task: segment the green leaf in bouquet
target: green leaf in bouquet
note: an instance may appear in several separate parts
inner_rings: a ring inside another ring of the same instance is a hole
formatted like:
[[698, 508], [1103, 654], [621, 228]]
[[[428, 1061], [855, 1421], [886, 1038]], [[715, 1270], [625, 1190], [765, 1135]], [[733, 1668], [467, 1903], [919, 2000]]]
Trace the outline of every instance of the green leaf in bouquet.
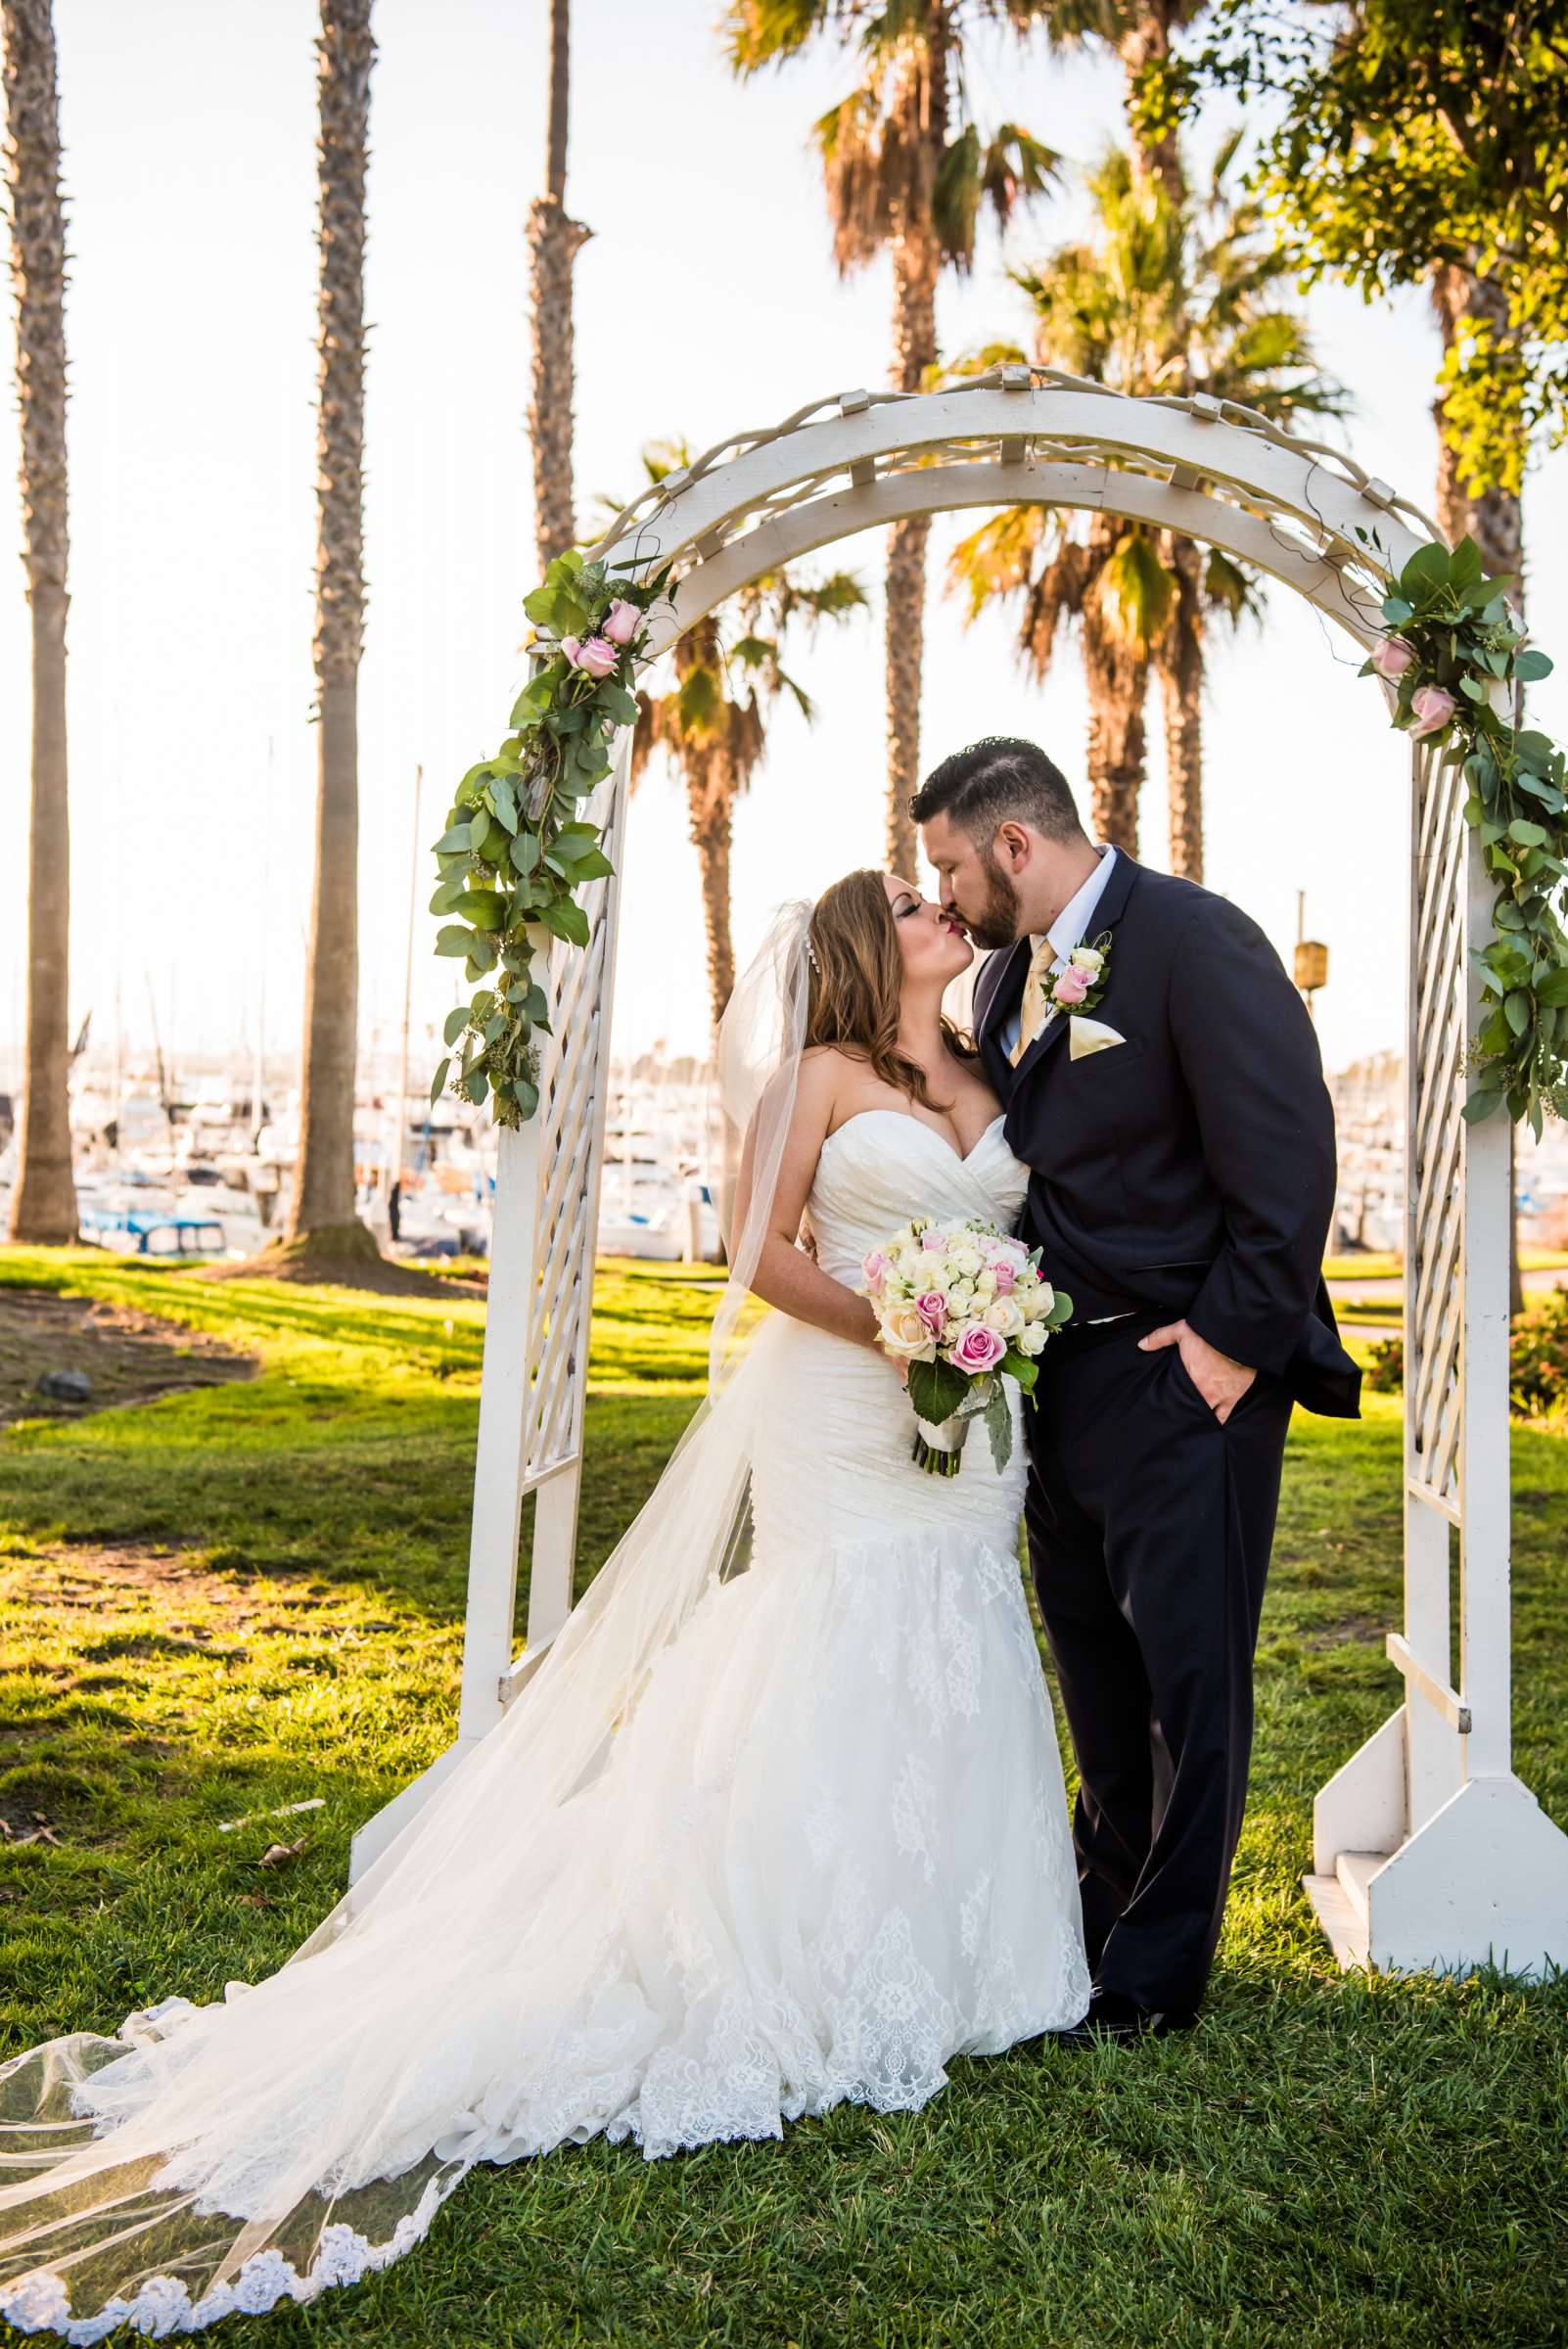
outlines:
[[1010, 1345], [998, 1368], [1016, 1380], [1022, 1392], [1032, 1399], [1038, 1375], [1038, 1364], [1036, 1359], [1024, 1355]]
[[932, 1425], [939, 1425], [956, 1412], [968, 1394], [969, 1382], [965, 1373], [939, 1359], [929, 1362], [916, 1360], [909, 1362], [908, 1391], [916, 1414]]
[[996, 1474], [1000, 1475], [1008, 1465], [1012, 1452], [1012, 1432], [1011, 1415], [1004, 1391], [998, 1383], [997, 1391], [985, 1408], [984, 1417]]
[[1071, 1295], [1056, 1289], [1051, 1310], [1044, 1318], [1043, 1325], [1049, 1332], [1061, 1328], [1071, 1316], [1075, 1307]]

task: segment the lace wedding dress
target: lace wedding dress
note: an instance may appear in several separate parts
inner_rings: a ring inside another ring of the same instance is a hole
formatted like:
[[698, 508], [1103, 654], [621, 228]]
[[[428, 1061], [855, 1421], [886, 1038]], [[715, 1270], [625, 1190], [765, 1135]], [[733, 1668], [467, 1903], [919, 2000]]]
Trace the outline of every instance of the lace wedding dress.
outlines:
[[[1089, 1997], [1059, 1752], [1015, 1557], [1024, 1446], [999, 1475], [978, 1431], [954, 1480], [922, 1475], [911, 1462], [912, 1410], [886, 1361], [774, 1313], [747, 1354], [723, 1409], [745, 1427], [752, 1540], [745, 1571], [711, 1578], [571, 1782], [542, 1796], [526, 1744], [508, 1758], [509, 1714], [380, 1864], [380, 1881], [267, 1981], [199, 2008], [180, 1999], [128, 2018], [115, 2039], [74, 2036], [29, 2051], [0, 2073], [0, 2145], [20, 2177], [0, 2189], [0, 2305], [15, 2326], [91, 2343], [126, 2320], [159, 2338], [351, 2280], [407, 2251], [465, 2171], [606, 2135], [658, 2157], [715, 2140], [778, 2138], [784, 2123], [851, 2099], [883, 2111], [916, 2109], [941, 2091], [952, 2055], [988, 2053], [1081, 2017]], [[913, 1212], [1013, 1221], [1027, 1180], [994, 1121], [965, 1160], [914, 1117], [878, 1109], [855, 1115], [825, 1142], [808, 1207], [822, 1267], [853, 1285], [864, 1252]]]

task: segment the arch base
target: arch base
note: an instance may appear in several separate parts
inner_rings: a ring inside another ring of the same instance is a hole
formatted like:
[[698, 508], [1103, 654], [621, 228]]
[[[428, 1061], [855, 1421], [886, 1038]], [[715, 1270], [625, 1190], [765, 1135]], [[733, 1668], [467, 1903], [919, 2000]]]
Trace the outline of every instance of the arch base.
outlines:
[[1314, 1868], [1301, 1880], [1342, 1969], [1375, 1973], [1463, 1975], [1488, 1965], [1521, 1978], [1537, 1981], [1568, 1966], [1568, 1837], [1549, 1819], [1528, 1788], [1514, 1775], [1470, 1778], [1411, 1835], [1406, 1832], [1407, 1710], [1401, 1707], [1325, 1785], [1314, 1802]]

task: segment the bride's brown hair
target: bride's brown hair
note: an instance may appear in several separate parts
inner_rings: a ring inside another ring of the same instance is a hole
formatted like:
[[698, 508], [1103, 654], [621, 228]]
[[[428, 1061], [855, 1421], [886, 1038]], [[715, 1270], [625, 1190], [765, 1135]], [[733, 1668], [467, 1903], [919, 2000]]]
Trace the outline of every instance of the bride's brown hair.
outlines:
[[[805, 1044], [830, 1046], [866, 1063], [877, 1078], [937, 1113], [952, 1107], [932, 1097], [924, 1071], [898, 1046], [904, 969], [883, 873], [870, 867], [851, 872], [827, 888], [812, 909], [807, 934], [811, 961]], [[973, 1058], [973, 1042], [944, 1014], [940, 1022], [947, 1047], [959, 1057]]]

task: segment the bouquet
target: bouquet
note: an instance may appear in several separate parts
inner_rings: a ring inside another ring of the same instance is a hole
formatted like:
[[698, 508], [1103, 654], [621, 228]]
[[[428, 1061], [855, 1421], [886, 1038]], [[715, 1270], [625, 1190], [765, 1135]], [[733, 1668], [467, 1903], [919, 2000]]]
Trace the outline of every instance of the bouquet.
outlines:
[[913, 1459], [926, 1472], [951, 1477], [959, 1472], [963, 1443], [975, 1418], [984, 1418], [998, 1473], [1011, 1454], [1011, 1419], [1002, 1379], [1010, 1375], [1032, 1397], [1045, 1337], [1069, 1318], [1073, 1301], [1050, 1285], [1038, 1270], [1038, 1254], [979, 1218], [937, 1222], [924, 1217], [913, 1219], [863, 1259], [864, 1285], [857, 1291], [873, 1302], [883, 1350], [908, 1363], [908, 1389], [917, 1418]]

